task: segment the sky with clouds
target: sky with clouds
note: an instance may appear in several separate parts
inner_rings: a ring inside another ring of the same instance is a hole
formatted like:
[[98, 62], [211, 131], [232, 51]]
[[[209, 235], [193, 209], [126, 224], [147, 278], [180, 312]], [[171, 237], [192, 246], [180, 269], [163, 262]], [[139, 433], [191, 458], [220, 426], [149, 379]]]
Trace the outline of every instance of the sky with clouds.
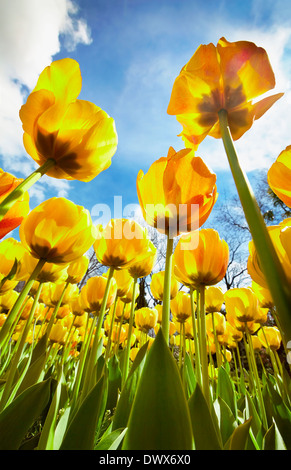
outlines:
[[[136, 177], [139, 170], [146, 171], [154, 160], [166, 155], [171, 145], [177, 150], [183, 148], [183, 141], [177, 136], [181, 130], [180, 124], [166, 112], [174, 80], [182, 67], [191, 57], [200, 44], [215, 43], [223, 36], [229, 41], [249, 40], [266, 49], [276, 76], [276, 91], [284, 92], [284, 96], [235, 144], [244, 170], [253, 174], [259, 169], [269, 167], [284, 148], [291, 143], [291, 120], [290, 116], [291, 96], [291, 2], [287, 0], [248, 0], [242, 1], [206, 0], [9, 0], [0, 0], [0, 164], [3, 169], [20, 177], [28, 176], [37, 166], [25, 152], [22, 142], [22, 130], [18, 112], [33, 88], [41, 71], [54, 60], [70, 56], [80, 63], [83, 83], [80, 98], [94, 102], [115, 119], [119, 143], [110, 168], [100, 174], [90, 183], [71, 182], [44, 177], [30, 189], [31, 208], [52, 196], [63, 196], [84, 206], [96, 215], [99, 203], [122, 208], [130, 204], [137, 204]], [[196, 152], [217, 173], [219, 194], [224, 198], [232, 184], [222, 141], [207, 137]]]

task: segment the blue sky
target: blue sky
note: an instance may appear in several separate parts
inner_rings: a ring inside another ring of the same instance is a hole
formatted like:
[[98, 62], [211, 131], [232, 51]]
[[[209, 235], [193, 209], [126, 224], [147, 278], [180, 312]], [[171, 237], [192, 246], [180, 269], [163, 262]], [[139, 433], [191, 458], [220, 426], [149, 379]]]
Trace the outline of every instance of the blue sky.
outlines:
[[[90, 183], [69, 182], [45, 177], [30, 190], [32, 208], [44, 200], [54, 196], [64, 196], [90, 210], [97, 204], [108, 204], [113, 210], [114, 196], [122, 199], [122, 206], [138, 203], [135, 184], [137, 174], [140, 169], [146, 172], [152, 162], [167, 153], [169, 145], [180, 151], [184, 142], [177, 136], [181, 129], [174, 116], [169, 116], [166, 112], [174, 80], [181, 68], [190, 58], [201, 43], [217, 42], [223, 35], [228, 41], [249, 40], [267, 49], [277, 80], [277, 91], [284, 91], [284, 97], [239, 140], [236, 145], [243, 167], [250, 175], [255, 175], [257, 170], [269, 167], [283, 149], [291, 143], [290, 97], [291, 57], [291, 3], [287, 0], [214, 1], [210, 0], [87, 0], [13, 0], [6, 2], [1, 1], [0, 37], [1, 64], [0, 69], [0, 163], [2, 168], [21, 177], [26, 176], [37, 167], [23, 149], [21, 124], [18, 116], [19, 108], [35, 84], [42, 69], [56, 59], [70, 56], [79, 62], [83, 80], [80, 98], [94, 102], [115, 119], [119, 143], [110, 168], [99, 175]], [[217, 183], [221, 201], [234, 189], [221, 141], [208, 137], [196, 151], [217, 174]]]

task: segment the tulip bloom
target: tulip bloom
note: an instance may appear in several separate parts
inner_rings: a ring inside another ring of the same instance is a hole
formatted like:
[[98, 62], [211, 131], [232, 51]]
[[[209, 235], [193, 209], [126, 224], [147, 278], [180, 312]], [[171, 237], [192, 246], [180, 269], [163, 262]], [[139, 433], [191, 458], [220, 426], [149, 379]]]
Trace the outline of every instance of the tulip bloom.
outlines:
[[[98, 314], [100, 311], [102, 305], [103, 299], [105, 293], [107, 282], [106, 277], [100, 276], [95, 276], [88, 279], [87, 284], [86, 283], [87, 288], [84, 292], [86, 293], [86, 299], [90, 307], [91, 312]], [[115, 279], [111, 278], [110, 284], [110, 288], [106, 304], [105, 309], [107, 309], [113, 304], [116, 297], [117, 287]]]
[[[12, 206], [5, 215], [0, 222], [0, 239], [16, 228], [20, 225], [24, 217], [28, 214], [29, 210], [29, 196], [27, 192], [24, 192], [19, 198]], [[5, 172], [0, 168], [0, 203], [24, 180], [14, 177], [12, 174]]]
[[216, 46], [211, 43], [207, 45], [200, 45], [190, 60], [182, 69], [174, 83], [167, 113], [175, 116], [183, 127], [181, 135], [187, 146], [196, 149], [207, 135], [217, 138], [221, 137], [218, 114], [221, 109], [226, 110], [231, 134], [234, 140], [238, 139], [252, 126], [253, 122], [261, 117], [283, 94], [280, 93], [267, 97], [253, 103], [254, 100], [275, 87], [275, 77], [265, 50], [251, 42], [246, 41], [228, 42], [225, 38], [221, 38]]
[[266, 326], [262, 328], [264, 329], [259, 330], [257, 335], [259, 338], [262, 344], [266, 349], [270, 348], [272, 350], [277, 350], [280, 348], [282, 339], [281, 336], [279, 329], [276, 327], [268, 327]]
[[205, 308], [206, 312], [220, 312], [221, 309], [224, 302], [224, 296], [221, 287], [214, 286], [210, 286], [206, 288], [205, 293]]
[[142, 258], [148, 252], [149, 242], [146, 229], [142, 228], [136, 221], [125, 219], [112, 219], [105, 228], [99, 226], [96, 240], [93, 245], [98, 261], [104, 265], [116, 269], [128, 268], [132, 264]]
[[147, 307], [143, 307], [135, 311], [135, 321], [137, 328], [144, 332], [148, 333], [149, 330], [157, 325], [158, 319], [158, 311], [154, 308], [152, 309]]
[[67, 269], [67, 275], [68, 273], [67, 281], [68, 283], [75, 284], [79, 283], [83, 278], [88, 268], [89, 264], [89, 260], [86, 255], [84, 255], [79, 258], [71, 263], [70, 264]]
[[86, 182], [90, 181], [102, 171], [109, 167], [117, 146], [117, 136], [114, 121], [105, 111], [90, 102], [77, 99], [81, 91], [82, 81], [79, 65], [74, 59], [65, 58], [54, 62], [43, 70], [38, 79], [36, 87], [28, 97], [27, 102], [21, 107], [20, 114], [24, 132], [23, 140], [26, 151], [40, 166], [44, 165], [48, 160], [52, 161], [52, 166], [45, 173], [51, 177], [71, 180], [75, 179]]
[[156, 248], [151, 241], [149, 241], [149, 245], [148, 252], [143, 256], [145, 257], [141, 258], [129, 266], [128, 271], [132, 278], [142, 278], [148, 276], [152, 271], [154, 267], [156, 261], [157, 255], [157, 250]]
[[64, 198], [57, 198], [56, 197], [45, 201], [31, 211], [21, 224], [19, 231], [21, 241], [27, 250], [37, 259], [43, 259], [50, 263], [61, 264], [67, 264], [77, 259], [85, 253], [92, 245], [96, 237], [96, 228], [93, 226], [89, 211]]
[[173, 320], [179, 323], [183, 323], [190, 318], [192, 313], [191, 308], [191, 303], [190, 294], [187, 293], [182, 291], [179, 291], [175, 297], [171, 300], [170, 305], [171, 311], [173, 316]]
[[184, 149], [177, 152], [170, 146], [167, 157], [162, 157], [153, 163], [145, 175], [141, 169], [137, 177], [137, 192], [139, 201], [144, 218], [148, 224], [156, 228], [159, 232], [168, 234], [171, 238], [184, 232], [188, 232], [199, 228], [208, 218], [217, 199], [216, 176], [206, 165], [200, 157], [195, 157], [193, 152], [189, 149]]
[[257, 298], [252, 289], [247, 287], [248, 288], [234, 288], [227, 291], [224, 295], [226, 312], [230, 315], [234, 317], [239, 321], [243, 323], [248, 322], [257, 321], [260, 317], [259, 307], [259, 303]]
[[[268, 226], [267, 229], [277, 254], [285, 273], [287, 279], [291, 284], [291, 219], [286, 219], [278, 225], [272, 226]], [[262, 269], [253, 241], [249, 241], [249, 256], [247, 266], [248, 272], [254, 282], [255, 282], [265, 289], [269, 289], [269, 287]]]
[[21, 260], [25, 253], [25, 249], [21, 243], [12, 238], [7, 238], [0, 243], [0, 295], [12, 289], [18, 284], [19, 278], [17, 277], [21, 268], [20, 269], [20, 264]]
[[[160, 271], [158, 272], [153, 274], [152, 277], [150, 287], [151, 292], [153, 296], [156, 300], [163, 301], [164, 287], [164, 281], [165, 271]], [[179, 287], [179, 282], [175, 278], [173, 274], [171, 277], [170, 295], [170, 299], [172, 299], [177, 295]]]
[[268, 182], [270, 187], [275, 194], [289, 207], [291, 207], [291, 183], [290, 185], [291, 177], [291, 146], [287, 146], [285, 150], [282, 151], [270, 168], [268, 172]]
[[[201, 286], [209, 286], [214, 285], [222, 280], [227, 270], [229, 255], [228, 245], [225, 241], [220, 239], [219, 234], [213, 229], [202, 229], [199, 231], [195, 231], [181, 237], [175, 249], [173, 258], [174, 268], [174, 273], [177, 279], [186, 286], [197, 288]], [[189, 245], [189, 249], [184, 249]], [[190, 246], [194, 246], [193, 250]]]

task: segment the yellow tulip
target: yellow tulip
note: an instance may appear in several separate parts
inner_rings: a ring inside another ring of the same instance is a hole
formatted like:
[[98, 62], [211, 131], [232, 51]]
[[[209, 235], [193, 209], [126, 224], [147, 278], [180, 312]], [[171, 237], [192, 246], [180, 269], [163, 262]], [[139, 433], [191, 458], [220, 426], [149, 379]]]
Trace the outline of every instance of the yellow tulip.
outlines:
[[145, 175], [141, 169], [137, 177], [137, 191], [139, 201], [144, 218], [148, 224], [156, 228], [159, 232], [168, 234], [172, 238], [184, 232], [188, 232], [198, 228], [207, 220], [217, 199], [216, 184], [216, 175], [211, 172], [200, 157], [195, 157], [193, 152], [189, 149], [183, 149], [177, 152], [170, 146], [167, 156], [156, 160]]
[[173, 257], [174, 273], [177, 279], [186, 286], [190, 286], [194, 288], [199, 288], [199, 286], [205, 286], [214, 285], [222, 280], [227, 270], [229, 255], [228, 245], [225, 241], [220, 239], [219, 234], [213, 229], [202, 229], [181, 237], [175, 249]]
[[93, 225], [89, 212], [85, 209], [64, 198], [57, 198], [56, 197], [45, 201], [31, 211], [22, 223], [19, 230], [20, 238], [25, 248], [37, 259], [42, 259], [55, 264], [67, 264], [77, 259], [85, 253], [92, 245], [96, 237], [96, 229]]
[[88, 268], [89, 264], [89, 260], [87, 256], [85, 255], [82, 256], [71, 263], [69, 265], [67, 268], [67, 276], [68, 274], [67, 281], [68, 283], [75, 284], [79, 283], [83, 278]]
[[146, 229], [142, 228], [138, 223], [132, 220], [123, 218], [124, 219], [111, 219], [104, 229], [101, 225], [98, 228], [97, 238], [93, 245], [98, 261], [104, 265], [116, 269], [128, 268], [134, 262], [136, 262], [148, 252], [149, 242]]
[[276, 327], [270, 327], [264, 326], [263, 329], [260, 329], [257, 334], [263, 346], [268, 349], [269, 346], [271, 350], [277, 350], [280, 348], [282, 339], [281, 336], [279, 329]]
[[[82, 291], [86, 294], [86, 300], [89, 305], [91, 313], [98, 315], [99, 311], [100, 311], [107, 283], [107, 279], [102, 276], [95, 276], [88, 279], [86, 286], [86, 291]], [[108, 297], [106, 305], [107, 310], [113, 303], [116, 297], [117, 286], [114, 278], [112, 278], [110, 282], [110, 288]]]
[[68, 334], [68, 329], [61, 324], [63, 323], [57, 322], [52, 326], [52, 328], [49, 335], [49, 340], [53, 343], [58, 343], [62, 345], [64, 345], [66, 340], [67, 332]]
[[148, 333], [148, 331], [156, 326], [158, 318], [158, 313], [156, 309], [154, 308], [142, 307], [144, 308], [137, 309], [135, 312], [135, 323], [137, 327], [138, 328], [142, 331]]
[[[52, 263], [45, 263], [41, 270], [36, 277], [36, 282], [48, 283], [48, 282], [52, 283], [63, 282], [67, 279], [67, 269], [65, 265], [59, 264], [59, 265]], [[38, 261], [30, 252], [26, 251], [20, 263], [20, 267], [17, 276], [17, 280], [27, 280], [34, 270], [38, 262]]]
[[268, 171], [268, 181], [269, 185], [274, 193], [289, 207], [291, 207], [291, 183], [290, 185], [291, 177], [291, 146], [287, 146], [279, 155]]
[[[152, 277], [150, 286], [151, 292], [153, 296], [156, 300], [163, 301], [164, 283], [164, 281], [165, 271], [160, 271], [153, 274]], [[179, 283], [174, 276], [173, 274], [171, 277], [171, 285], [170, 298], [172, 299], [177, 295], [179, 288]]]
[[147, 253], [145, 253], [143, 258], [138, 259], [137, 261], [132, 263], [128, 268], [128, 271], [132, 278], [142, 278], [148, 276], [152, 271], [155, 265], [157, 254], [157, 250], [156, 248], [151, 241], [149, 241], [149, 245]]
[[224, 298], [222, 288], [217, 286], [207, 286], [205, 290], [205, 311], [208, 312], [220, 312], [221, 309], [224, 302]]
[[259, 317], [259, 310], [258, 312], [259, 305], [258, 300], [251, 288], [247, 287], [248, 288], [234, 288], [227, 291], [224, 295], [226, 312], [230, 315], [234, 317], [239, 321], [243, 323], [248, 322], [256, 321]]
[[170, 301], [170, 305], [172, 316], [173, 314], [173, 321], [175, 321], [179, 323], [183, 323], [187, 321], [186, 320], [190, 318], [192, 314], [191, 309], [191, 301], [190, 294], [187, 293], [182, 291], [179, 291], [175, 297]]
[[252, 343], [254, 351], [258, 352], [260, 351], [262, 347], [262, 343], [259, 337], [260, 336], [254, 335], [252, 335], [251, 338]]
[[205, 318], [206, 324], [206, 330], [212, 334], [214, 334], [214, 330], [215, 328], [216, 335], [222, 335], [225, 333], [226, 329], [226, 319], [224, 315], [222, 313], [218, 312], [211, 312], [213, 313], [208, 313]]
[[14, 290], [10, 290], [0, 296], [0, 303], [1, 311], [9, 311], [13, 306], [17, 299], [19, 295], [19, 293]]
[[[290, 231], [291, 223], [291, 218], [283, 220], [279, 225], [267, 227], [270, 237], [286, 275], [288, 281], [291, 285], [291, 229]], [[252, 239], [249, 243], [249, 256], [247, 266], [248, 272], [252, 279], [263, 288], [269, 289], [264, 273], [262, 271], [259, 259]]]
[[74, 59], [65, 58], [54, 62], [43, 70], [38, 79], [37, 85], [29, 96], [25, 104], [21, 107], [20, 114], [24, 132], [23, 140], [26, 151], [40, 166], [49, 160], [53, 160], [53, 166], [47, 171], [47, 175], [55, 178], [72, 179], [88, 182], [110, 166], [112, 157], [116, 151], [117, 145], [117, 137], [114, 120], [104, 111], [99, 107], [88, 101], [76, 99], [81, 91], [82, 81], [79, 65]]
[[[123, 269], [121, 270], [114, 270], [113, 276], [116, 281], [117, 285], [117, 296], [120, 297], [124, 297], [132, 286], [133, 286], [133, 279], [130, 275], [127, 269]], [[108, 275], [108, 271], [107, 270], [106, 276]]]
[[[19, 272], [20, 268], [20, 264], [21, 260], [25, 253], [25, 249], [21, 243], [12, 238], [8, 238], [0, 242], [0, 295], [12, 289], [17, 285], [19, 280], [20, 280], [17, 276]], [[9, 275], [9, 279], [7, 278]]]
[[182, 68], [174, 83], [167, 112], [171, 115], [176, 115], [177, 120], [183, 125], [182, 136], [186, 146], [196, 149], [207, 135], [217, 138], [221, 137], [218, 120], [218, 112], [224, 108], [227, 112], [230, 130], [234, 140], [239, 139], [253, 124], [255, 120], [260, 118], [278, 99], [282, 97], [282, 92], [253, 102], [258, 97], [275, 87], [275, 77], [265, 50], [251, 42], [245, 41], [228, 42], [223, 36], [218, 42], [216, 47], [213, 43], [205, 45], [200, 45], [188, 63]]

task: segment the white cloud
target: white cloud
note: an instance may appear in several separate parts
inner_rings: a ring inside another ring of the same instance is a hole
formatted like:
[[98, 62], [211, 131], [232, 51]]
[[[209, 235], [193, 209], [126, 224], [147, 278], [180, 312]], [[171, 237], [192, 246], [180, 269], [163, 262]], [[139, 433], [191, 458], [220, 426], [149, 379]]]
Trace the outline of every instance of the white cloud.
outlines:
[[[0, 54], [1, 58], [0, 75], [0, 153], [2, 157], [2, 166], [6, 171], [17, 172], [26, 177], [36, 166], [30, 157], [26, 156], [22, 141], [22, 129], [19, 117], [19, 110], [24, 101], [27, 90], [31, 90], [35, 86], [38, 76], [45, 66], [50, 65], [54, 55], [60, 52], [63, 46], [69, 52], [73, 51], [78, 44], [90, 44], [91, 40], [89, 28], [83, 19], [78, 17], [78, 7], [70, 0], [13, 0], [2, 3], [1, 8], [0, 31]], [[61, 191], [67, 191], [68, 185], [66, 181], [62, 186]], [[54, 188], [53, 180], [51, 177], [50, 182]]]

